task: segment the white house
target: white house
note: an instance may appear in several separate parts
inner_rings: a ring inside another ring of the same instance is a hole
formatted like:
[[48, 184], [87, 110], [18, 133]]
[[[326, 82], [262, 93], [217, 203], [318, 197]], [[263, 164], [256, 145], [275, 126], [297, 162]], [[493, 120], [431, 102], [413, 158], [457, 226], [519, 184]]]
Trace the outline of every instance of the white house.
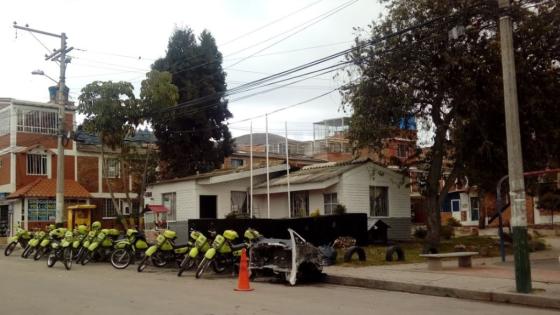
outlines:
[[[269, 168], [270, 178], [270, 218], [281, 218], [306, 216], [318, 208], [321, 214], [333, 214], [337, 205], [345, 205], [347, 213], [367, 213], [370, 226], [380, 218], [390, 226], [388, 237], [392, 239], [406, 239], [410, 238], [411, 222], [411, 211], [408, 182], [409, 178], [372, 162], [368, 159], [354, 161], [324, 163], [307, 166], [289, 174], [291, 207], [288, 207], [288, 178], [285, 164], [273, 166]], [[246, 169], [222, 170], [181, 178], [163, 181], [150, 185], [147, 190], [147, 204], [160, 204], [168, 208], [167, 222], [178, 222], [199, 218], [223, 218], [232, 211], [249, 212], [248, 201], [250, 189], [250, 171]], [[253, 216], [260, 218], [269, 218], [267, 196], [266, 168], [253, 169]]]
[[[291, 210], [288, 214], [288, 175], [283, 176], [270, 181], [270, 216], [274, 218], [305, 216], [318, 209], [321, 214], [333, 214], [337, 205], [345, 205], [347, 213], [364, 213], [368, 214], [369, 227], [379, 219], [391, 226], [388, 233], [389, 239], [410, 239], [411, 223], [411, 213], [409, 183], [409, 178], [403, 175], [374, 163], [368, 159], [351, 161], [323, 163], [307, 166], [289, 175], [289, 185]], [[268, 211], [266, 183], [260, 183], [254, 191], [254, 202], [263, 213]]]
[[[250, 190], [251, 172], [246, 169], [235, 169], [233, 170], [221, 170], [175, 179], [161, 181], [147, 187], [147, 193], [146, 204], [156, 204], [163, 205], [170, 210], [167, 216], [167, 222], [182, 221], [195, 218], [223, 218], [232, 211], [249, 213], [248, 198]], [[253, 181], [255, 185], [266, 180], [266, 168], [258, 168], [253, 170]], [[271, 176], [286, 171], [286, 165], [269, 166], [269, 172]], [[261, 210], [254, 206], [254, 216], [262, 217]]]

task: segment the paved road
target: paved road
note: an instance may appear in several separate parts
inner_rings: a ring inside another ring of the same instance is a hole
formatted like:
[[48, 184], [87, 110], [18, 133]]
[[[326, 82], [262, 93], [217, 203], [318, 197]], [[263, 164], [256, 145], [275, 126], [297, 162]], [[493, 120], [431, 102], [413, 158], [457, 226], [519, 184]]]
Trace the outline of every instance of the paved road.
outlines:
[[85, 266], [76, 266], [69, 272], [59, 263], [49, 270], [45, 261], [22, 260], [15, 252], [13, 257], [0, 256], [0, 288], [1, 314], [108, 314], [182, 314], [310, 314], [416, 314], [509, 314], [558, 314], [553, 311], [520, 307], [502, 304], [493, 304], [446, 298], [318, 284], [311, 284], [293, 287], [261, 281], [252, 284], [256, 291], [250, 292], [234, 292], [235, 279], [220, 277], [196, 280], [191, 273], [178, 279], [173, 270], [158, 269], [149, 266], [145, 272], [140, 274], [133, 268], [119, 271], [106, 264], [92, 264]]

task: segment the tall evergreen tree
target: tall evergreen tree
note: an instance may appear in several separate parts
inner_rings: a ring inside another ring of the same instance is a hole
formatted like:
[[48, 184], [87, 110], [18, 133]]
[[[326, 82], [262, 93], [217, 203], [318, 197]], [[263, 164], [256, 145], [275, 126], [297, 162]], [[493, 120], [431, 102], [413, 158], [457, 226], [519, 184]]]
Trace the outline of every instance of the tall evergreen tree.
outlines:
[[[161, 174], [162, 178], [169, 178], [189, 175], [199, 172], [206, 172], [216, 168], [223, 162], [223, 158], [232, 153], [232, 141], [230, 132], [224, 121], [232, 117], [227, 107], [227, 101], [222, 95], [226, 90], [225, 73], [222, 68], [222, 56], [211, 33], [204, 30], [197, 39], [190, 28], [184, 28], [175, 30], [169, 41], [166, 56], [156, 61], [152, 66], [154, 70], [171, 72], [172, 76], [172, 83], [178, 88], [179, 96], [177, 109], [173, 109], [162, 113], [155, 112], [151, 118], [158, 141], [159, 151], [162, 169]], [[205, 96], [204, 101], [189, 105], [180, 105]]]

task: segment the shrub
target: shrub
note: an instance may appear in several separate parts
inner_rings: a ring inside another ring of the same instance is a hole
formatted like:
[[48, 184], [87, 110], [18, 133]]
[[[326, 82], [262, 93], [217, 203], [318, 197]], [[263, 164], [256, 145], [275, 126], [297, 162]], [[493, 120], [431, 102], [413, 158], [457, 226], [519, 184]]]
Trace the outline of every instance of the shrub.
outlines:
[[421, 239], [425, 239], [427, 235], [427, 230], [424, 228], [420, 227], [416, 229], [413, 234], [415, 238]]
[[311, 212], [309, 216], [312, 217], [319, 217], [320, 215], [320, 209], [316, 208], [318, 209], [315, 209], [315, 210]]
[[460, 227], [462, 226], [460, 222], [460, 221], [453, 217], [450, 217], [447, 221], [447, 225], [453, 227]]
[[441, 225], [440, 233], [441, 237], [447, 240], [451, 239], [454, 235], [454, 230], [453, 226], [447, 225], [443, 225], [442, 227]]
[[529, 240], [528, 243], [529, 248], [530, 252], [532, 252], [546, 250], [546, 245], [545, 241], [541, 239], [536, 239], [538, 240]]
[[341, 215], [346, 213], [346, 208], [345, 206], [341, 204], [337, 204], [334, 210], [334, 214], [337, 215]]

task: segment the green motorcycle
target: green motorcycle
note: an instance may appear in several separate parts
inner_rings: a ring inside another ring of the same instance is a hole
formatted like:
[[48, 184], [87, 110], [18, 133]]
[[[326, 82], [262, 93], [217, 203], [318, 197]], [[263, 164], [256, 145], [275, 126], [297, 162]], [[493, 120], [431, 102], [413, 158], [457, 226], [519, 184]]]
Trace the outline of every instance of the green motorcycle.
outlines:
[[210, 249], [210, 243], [207, 237], [202, 233], [198, 231], [194, 230], [190, 232], [190, 236], [194, 241], [194, 245], [188, 253], [180, 263], [179, 268], [177, 275], [180, 277], [184, 271], [192, 268], [198, 261], [200, 257]]
[[136, 271], [141, 272], [146, 268], [148, 259], [152, 262], [152, 264], [158, 267], [163, 267], [169, 262], [175, 262], [179, 265], [192, 245], [191, 243], [175, 245], [174, 241], [176, 238], [176, 232], [170, 230], [166, 230], [156, 238], [156, 243], [147, 249], [145, 255], [138, 266]]
[[263, 238], [263, 237], [256, 229], [248, 228], [244, 233], [245, 243], [235, 244], [234, 243], [239, 237], [236, 231], [232, 230], [228, 230], [224, 231], [223, 235], [217, 235], [212, 244], [212, 248], [206, 251], [202, 260], [198, 266], [195, 276], [199, 278], [203, 275], [209, 266], [211, 265], [215, 273], [223, 273], [227, 268], [231, 268], [235, 272], [238, 270], [241, 253], [244, 248], [247, 249], [255, 242]]
[[26, 247], [21, 256], [23, 258], [27, 258], [34, 255], [35, 251], [39, 248], [39, 244], [47, 237], [48, 237], [48, 233], [53, 230], [54, 230], [55, 226], [52, 224], [48, 226], [47, 225], [46, 231], [40, 231], [35, 233], [33, 238], [29, 241]]
[[212, 243], [212, 247], [206, 251], [202, 260], [198, 266], [196, 272], [195, 277], [200, 278], [211, 264], [214, 272], [221, 273], [225, 271], [228, 266], [235, 266], [235, 264], [239, 262], [239, 258], [241, 254], [242, 249], [248, 247], [248, 245], [244, 243], [238, 244], [233, 244], [234, 241], [240, 237], [237, 232], [233, 230], [225, 230], [222, 235], [217, 235]]
[[104, 261], [108, 257], [112, 251], [114, 239], [120, 234], [118, 230], [114, 229], [102, 229], [97, 235], [93, 242], [87, 247], [87, 251], [83, 254], [83, 258], [81, 260], [81, 264], [84, 265], [88, 264], [92, 260], [100, 261]]
[[26, 248], [29, 241], [32, 237], [32, 234], [30, 233], [26, 230], [19, 227], [18, 227], [14, 236], [10, 238], [9, 244], [6, 247], [4, 252], [5, 256], [9, 256], [15, 249], [18, 244], [24, 249]]
[[89, 233], [88, 228], [86, 225], [79, 225], [78, 227], [74, 229], [73, 234], [74, 236], [72, 244], [73, 258], [75, 260], [77, 260], [78, 253], [84, 242], [87, 238]]
[[47, 267], [53, 267], [57, 260], [61, 260], [67, 270], [70, 270], [72, 266], [72, 261], [73, 251], [72, 244], [74, 240], [74, 234], [70, 231], [66, 231], [63, 240], [55, 240], [51, 242], [51, 252], [48, 257], [47, 262]]
[[127, 238], [117, 241], [114, 247], [114, 250], [111, 254], [110, 261], [113, 267], [117, 269], [122, 269], [127, 268], [130, 264], [134, 262], [136, 258], [142, 258], [145, 254], [146, 249], [148, 248], [148, 244], [143, 233], [135, 229], [128, 229], [126, 234]]
[[39, 244], [38, 248], [37, 248], [34, 257], [33, 255], [34, 260], [38, 260], [45, 255], [50, 253], [51, 249], [51, 245], [50, 247], [51, 242], [60, 240], [65, 237], [64, 236], [68, 229], [64, 228], [56, 228], [49, 232], [47, 237], [44, 238]]

